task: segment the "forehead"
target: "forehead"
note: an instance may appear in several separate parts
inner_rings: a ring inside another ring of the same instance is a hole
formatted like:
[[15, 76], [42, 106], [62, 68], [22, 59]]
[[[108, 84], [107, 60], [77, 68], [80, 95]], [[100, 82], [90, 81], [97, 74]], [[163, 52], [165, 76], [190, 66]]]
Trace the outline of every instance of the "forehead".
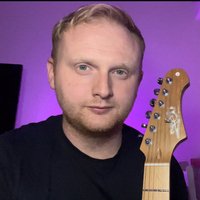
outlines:
[[73, 27], [72, 27], [63, 33], [62, 38], [59, 45], [62, 52], [78, 56], [80, 54], [84, 55], [85, 54], [93, 56], [97, 56], [100, 55], [104, 57], [109, 57], [109, 55], [116, 56], [116, 59], [124, 59], [131, 60], [138, 59], [141, 55], [141, 51], [139, 39], [137, 36], [129, 32], [126, 28], [121, 25], [117, 24], [116, 22], [104, 20], [97, 20], [99, 21], [94, 21], [90, 23], [82, 23]]

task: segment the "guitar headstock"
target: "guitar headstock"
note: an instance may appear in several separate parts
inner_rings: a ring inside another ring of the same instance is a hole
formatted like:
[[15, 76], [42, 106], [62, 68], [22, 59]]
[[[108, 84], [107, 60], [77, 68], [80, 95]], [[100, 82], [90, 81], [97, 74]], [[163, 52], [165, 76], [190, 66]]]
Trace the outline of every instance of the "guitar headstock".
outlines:
[[150, 117], [146, 131], [142, 142], [140, 147], [141, 151], [145, 154], [146, 158], [146, 162], [155, 163], [162, 163], [169, 162], [172, 154], [176, 146], [182, 141], [187, 138], [183, 122], [181, 108], [182, 95], [185, 90], [189, 85], [189, 79], [186, 73], [183, 69], [176, 68], [168, 72], [163, 80], [159, 80], [162, 84], [160, 90], [155, 91], [158, 95], [157, 99], [153, 102], [154, 106], [153, 110], [150, 115]]

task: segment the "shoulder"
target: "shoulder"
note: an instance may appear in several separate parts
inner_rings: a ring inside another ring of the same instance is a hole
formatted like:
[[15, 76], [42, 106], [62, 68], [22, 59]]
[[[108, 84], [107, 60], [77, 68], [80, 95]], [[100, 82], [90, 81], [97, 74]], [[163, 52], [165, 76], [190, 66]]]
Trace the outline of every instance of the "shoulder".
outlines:
[[[61, 121], [62, 117], [58, 116], [54, 116], [56, 117], [51, 117], [46, 120], [36, 123], [32, 123], [28, 124], [16, 129], [5, 133], [0, 136], [0, 185], [3, 185], [4, 190], [3, 191], [7, 196], [13, 193], [17, 189], [19, 185], [26, 189], [27, 184], [32, 183], [36, 180], [38, 185], [39, 184], [45, 183], [42, 181], [46, 180], [46, 176], [50, 165], [50, 160], [56, 140], [57, 131], [61, 125]], [[2, 193], [0, 191], [0, 198], [2, 197]]]
[[174, 156], [173, 155], [171, 159], [170, 172], [170, 182], [171, 180], [170, 189], [170, 199], [173, 200], [179, 199], [184, 200], [188, 200], [188, 194], [187, 187], [184, 176], [183, 172], [180, 165]]
[[61, 123], [62, 117], [60, 116], [52, 116], [47, 119], [43, 121], [35, 123], [31, 123], [26, 125], [21, 126], [21, 127], [4, 133], [0, 135], [0, 149], [4, 148], [5, 149], [11, 148], [14, 150], [20, 149], [22, 150], [32, 146], [44, 143], [48, 143], [48, 141], [52, 140], [55, 134], [56, 130], [60, 128], [61, 127]]
[[126, 145], [127, 147], [127, 145], [132, 147], [133, 149], [133, 147], [139, 149], [140, 147], [141, 141], [142, 143], [143, 134], [136, 129], [132, 127], [125, 124], [124, 123], [122, 131], [123, 133], [123, 141]]
[[23, 136], [25, 134], [29, 134], [29, 136], [34, 132], [35, 134], [39, 133], [36, 131], [40, 130], [39, 131], [47, 129], [50, 129], [57, 125], [61, 122], [61, 115], [57, 115], [59, 116], [52, 116], [45, 120], [38, 122], [34, 122], [24, 125], [23, 125], [20, 127], [4, 133], [0, 135], [0, 139], [12, 136], [14, 134], [18, 134], [14, 136], [20, 137], [18, 136]]
[[139, 142], [141, 142], [143, 137], [143, 134], [136, 129], [128, 125], [124, 124], [123, 127], [123, 134], [126, 138], [133, 139]]

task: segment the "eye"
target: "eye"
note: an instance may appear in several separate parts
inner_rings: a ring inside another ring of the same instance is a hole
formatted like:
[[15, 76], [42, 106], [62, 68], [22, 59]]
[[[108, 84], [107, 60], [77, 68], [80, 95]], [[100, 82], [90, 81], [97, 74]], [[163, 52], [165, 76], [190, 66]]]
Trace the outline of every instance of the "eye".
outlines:
[[121, 79], [125, 79], [128, 78], [128, 71], [125, 69], [115, 69], [113, 72], [113, 74], [117, 76], [117, 77]]
[[117, 71], [116, 69], [116, 73], [119, 75], [122, 75], [126, 74], [125, 70], [119, 69]]
[[89, 67], [85, 64], [80, 64], [78, 67], [79, 70], [84, 71], [88, 70]]
[[77, 66], [76, 64], [76, 69], [77, 73], [84, 75], [86, 75], [90, 73], [91, 69], [92, 68], [88, 65], [86, 64], [78, 64]]

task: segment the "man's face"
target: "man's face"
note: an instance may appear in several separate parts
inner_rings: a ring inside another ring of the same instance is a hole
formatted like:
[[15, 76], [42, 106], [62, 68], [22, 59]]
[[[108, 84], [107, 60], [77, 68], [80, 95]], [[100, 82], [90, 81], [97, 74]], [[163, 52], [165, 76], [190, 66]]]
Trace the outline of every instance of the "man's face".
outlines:
[[65, 126], [69, 126], [74, 129], [80, 131], [93, 133], [108, 132], [121, 125], [130, 112], [136, 96], [141, 74], [140, 67], [141, 51], [137, 37], [134, 38], [124, 27], [113, 22], [109, 22], [104, 20], [102, 20], [86, 24], [86, 23], [78, 25], [64, 32], [59, 45], [56, 67], [48, 63], [48, 69], [49, 81], [52, 88], [56, 90], [58, 101], [63, 111]]

